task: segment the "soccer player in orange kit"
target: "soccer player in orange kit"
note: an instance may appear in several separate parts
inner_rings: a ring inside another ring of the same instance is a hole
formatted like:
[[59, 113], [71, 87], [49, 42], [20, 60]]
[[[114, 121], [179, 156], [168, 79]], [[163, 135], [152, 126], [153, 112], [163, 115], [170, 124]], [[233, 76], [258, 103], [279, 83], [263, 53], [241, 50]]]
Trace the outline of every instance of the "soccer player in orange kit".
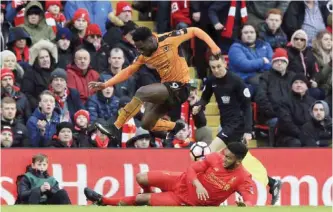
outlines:
[[138, 89], [135, 95], [129, 103], [121, 110], [117, 120], [115, 121], [114, 125], [118, 130], [129, 120], [137, 114], [145, 102], [145, 111], [141, 121], [142, 127], [147, 130], [154, 131], [170, 131], [170, 136], [175, 134], [185, 126], [182, 122], [173, 122], [161, 119], [169, 111], [174, 107], [180, 105], [188, 99], [190, 87], [189, 82], [190, 78], [188, 65], [183, 57], [179, 56], [178, 52], [178, 48], [180, 44], [192, 38], [196, 37], [206, 42], [215, 56], [220, 55], [220, 49], [209, 36], [209, 35], [199, 28], [194, 27], [186, 28], [159, 35], [153, 34], [149, 28], [145, 27], [138, 27], [132, 34], [135, 45], [140, 54], [133, 64], [122, 70], [115, 76], [106, 82], [89, 82], [89, 88], [96, 90], [100, 90], [112, 86], [126, 80], [136, 72], [145, 63], [148, 67], [156, 69], [161, 78], [161, 83], [156, 83], [144, 86]]
[[212, 153], [206, 156], [205, 160], [197, 161], [190, 165], [186, 172], [152, 171], [138, 174], [136, 178], [139, 185], [143, 188], [144, 192], [149, 192], [151, 187], [157, 187], [161, 189], [162, 193], [145, 193], [134, 196], [118, 198], [106, 198], [89, 188], [85, 188], [84, 192], [88, 200], [100, 205], [140, 205], [163, 206], [218, 206], [226, 200], [232, 193], [238, 192], [244, 199], [235, 202], [239, 206], [251, 206], [255, 205], [254, 181], [252, 180], [251, 176], [242, 165], [242, 159], [246, 156], [248, 149], [245, 144], [239, 142], [229, 143], [225, 151]]

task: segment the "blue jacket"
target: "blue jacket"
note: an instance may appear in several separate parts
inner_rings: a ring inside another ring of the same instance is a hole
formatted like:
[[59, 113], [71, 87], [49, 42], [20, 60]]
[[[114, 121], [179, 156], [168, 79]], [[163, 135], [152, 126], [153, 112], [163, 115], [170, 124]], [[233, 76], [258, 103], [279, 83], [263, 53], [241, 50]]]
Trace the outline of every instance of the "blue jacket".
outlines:
[[271, 63], [267, 64], [264, 64], [263, 57], [266, 57], [270, 62], [272, 59], [273, 51], [271, 47], [268, 43], [261, 40], [257, 40], [255, 45], [255, 49], [253, 50], [244, 44], [238, 41], [233, 44], [230, 48], [228, 56], [229, 58], [229, 70], [236, 73], [244, 80], [255, 75], [256, 73], [261, 72], [267, 71], [271, 69]]
[[106, 30], [105, 25], [108, 20], [108, 14], [113, 11], [112, 9], [112, 5], [110, 1], [92, 1], [70, 0], [72, 1], [67, 1], [65, 6], [64, 9], [64, 14], [67, 20], [71, 20], [73, 18], [74, 14], [77, 9], [82, 8], [86, 9], [89, 13], [90, 21], [90, 23], [93, 23], [98, 24], [103, 34], [107, 31]]
[[36, 108], [31, 117], [28, 119], [27, 123], [27, 127], [31, 144], [31, 146], [36, 147], [45, 147], [43, 146], [49, 142], [52, 138], [52, 137], [56, 132], [56, 125], [61, 122], [60, 121], [60, 116], [56, 110], [54, 110], [51, 118], [50, 122], [47, 122], [46, 128], [44, 136], [41, 136], [40, 130], [37, 126], [38, 119], [39, 120], [45, 120], [46, 122], [46, 115], [42, 114], [39, 108], [40, 107]]
[[119, 98], [113, 95], [111, 98], [105, 98], [102, 93], [103, 92], [99, 91], [88, 99], [86, 103], [86, 107], [90, 114], [90, 119], [91, 123], [92, 123], [98, 119], [96, 118], [103, 118], [107, 120], [113, 116], [116, 116], [118, 111], [119, 102]]

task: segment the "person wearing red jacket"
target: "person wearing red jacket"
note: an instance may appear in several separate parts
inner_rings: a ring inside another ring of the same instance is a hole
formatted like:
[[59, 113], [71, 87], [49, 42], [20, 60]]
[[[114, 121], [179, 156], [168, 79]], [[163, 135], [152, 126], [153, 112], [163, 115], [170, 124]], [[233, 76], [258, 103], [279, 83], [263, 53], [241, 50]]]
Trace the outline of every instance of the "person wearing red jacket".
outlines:
[[191, 24], [190, 14], [190, 10], [189, 8], [190, 4], [188, 0], [184, 0], [176, 1], [172, 0], [174, 1], [171, 1], [171, 27], [174, 29], [178, 29], [185, 28], [189, 27], [192, 23]]

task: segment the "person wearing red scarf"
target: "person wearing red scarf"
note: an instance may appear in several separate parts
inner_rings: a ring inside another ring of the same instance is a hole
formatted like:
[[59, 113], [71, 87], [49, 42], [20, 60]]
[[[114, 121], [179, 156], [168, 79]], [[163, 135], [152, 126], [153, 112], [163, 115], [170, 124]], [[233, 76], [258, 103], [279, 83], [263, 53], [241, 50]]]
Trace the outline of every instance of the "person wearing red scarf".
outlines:
[[31, 38], [27, 31], [24, 28], [20, 27], [14, 27], [9, 30], [8, 44], [7, 42], [7, 44], [8, 50], [12, 51], [15, 55], [17, 60], [17, 62], [29, 62], [29, 47], [31, 46], [32, 42]]
[[64, 27], [65, 23], [66, 23], [66, 19], [64, 15], [61, 11], [62, 7], [61, 1], [46, 1], [45, 3], [45, 7], [47, 11], [46, 10], [45, 15], [46, 23], [50, 26], [52, 26], [52, 28], [55, 34], [57, 33], [57, 26]]
[[110, 127], [107, 122], [103, 119], [97, 119], [97, 120], [94, 125], [94, 129], [95, 129], [91, 135], [91, 141], [90, 139], [91, 147], [104, 148], [108, 148], [113, 146], [113, 140], [111, 139], [115, 137], [111, 134], [111, 130]]
[[58, 148], [75, 148], [76, 146], [76, 142], [73, 141], [73, 125], [69, 122], [62, 122], [56, 125], [56, 133], [53, 135], [52, 140], [48, 146]]

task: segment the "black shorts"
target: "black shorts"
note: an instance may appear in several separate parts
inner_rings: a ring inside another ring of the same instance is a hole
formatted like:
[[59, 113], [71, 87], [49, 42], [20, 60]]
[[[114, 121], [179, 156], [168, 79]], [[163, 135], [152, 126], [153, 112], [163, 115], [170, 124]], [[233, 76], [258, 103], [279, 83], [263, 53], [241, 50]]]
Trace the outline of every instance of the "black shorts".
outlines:
[[171, 107], [176, 106], [178, 106], [185, 102], [188, 98], [190, 93], [190, 85], [187, 83], [184, 84], [179, 82], [166, 82], [164, 83], [163, 83], [167, 88], [169, 92], [169, 97], [166, 101], [166, 104]]
[[243, 131], [244, 125], [243, 125], [239, 123], [238, 124], [236, 123], [237, 124], [221, 127], [221, 131], [218, 132], [217, 137], [218, 137], [223, 140], [226, 145], [233, 142], [242, 142], [244, 132]]

